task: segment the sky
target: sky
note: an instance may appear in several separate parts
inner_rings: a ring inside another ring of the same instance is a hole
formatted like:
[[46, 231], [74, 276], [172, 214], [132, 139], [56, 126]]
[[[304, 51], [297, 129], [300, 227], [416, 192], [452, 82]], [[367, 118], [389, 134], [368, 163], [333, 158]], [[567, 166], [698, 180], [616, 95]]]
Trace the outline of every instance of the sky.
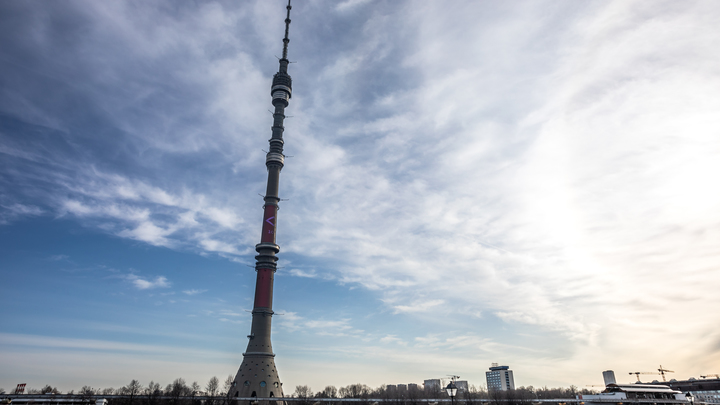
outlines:
[[[273, 348], [286, 395], [302, 384], [317, 391], [328, 385], [417, 383], [454, 374], [480, 387], [492, 362], [511, 366], [517, 386], [558, 386], [602, 384], [602, 370], [614, 369], [620, 383], [634, 381], [633, 371], [651, 372], [662, 365], [680, 379], [720, 372], [720, 87], [720, 3], [712, 1], [498, 1], [300, 0], [293, 3], [289, 53], [293, 90], [285, 124], [286, 164], [281, 175], [277, 241], [281, 248], [274, 295]], [[164, 385], [179, 377], [202, 384], [237, 372], [249, 334], [254, 284], [254, 245], [259, 242], [266, 175], [264, 156], [272, 125], [270, 87], [282, 50], [284, 0], [174, 2], [170, 1], [0, 1], [0, 365], [0, 388], [55, 386], [62, 390], [124, 386], [132, 379]]]

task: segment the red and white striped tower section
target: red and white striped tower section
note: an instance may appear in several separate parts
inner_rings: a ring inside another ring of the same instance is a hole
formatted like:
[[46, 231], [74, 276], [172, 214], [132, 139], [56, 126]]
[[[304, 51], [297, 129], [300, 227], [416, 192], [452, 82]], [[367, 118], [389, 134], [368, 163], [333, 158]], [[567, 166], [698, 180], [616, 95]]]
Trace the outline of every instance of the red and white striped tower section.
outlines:
[[273, 116], [272, 136], [269, 142], [269, 150], [266, 156], [266, 164], [268, 172], [267, 190], [264, 199], [264, 212], [261, 241], [256, 246], [257, 255], [255, 267], [257, 274], [251, 331], [248, 344], [243, 361], [235, 377], [233, 386], [228, 394], [231, 397], [283, 397], [282, 385], [275, 365], [271, 342], [271, 328], [274, 275], [277, 268], [277, 254], [280, 249], [276, 242], [276, 230], [279, 199], [278, 192], [279, 176], [284, 165], [283, 140], [285, 109], [288, 105], [292, 90], [292, 79], [287, 73], [288, 62], [287, 55], [291, 4], [288, 0], [283, 51], [278, 72], [274, 76], [271, 88], [272, 103], [275, 109]]

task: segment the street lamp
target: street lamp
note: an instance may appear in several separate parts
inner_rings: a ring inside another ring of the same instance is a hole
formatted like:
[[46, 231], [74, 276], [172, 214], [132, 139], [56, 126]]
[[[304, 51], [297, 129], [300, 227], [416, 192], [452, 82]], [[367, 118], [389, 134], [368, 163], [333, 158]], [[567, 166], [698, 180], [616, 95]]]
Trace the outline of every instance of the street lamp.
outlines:
[[453, 381], [451, 381], [446, 388], [447, 394], [451, 397], [451, 401], [452, 405], [454, 405], [454, 397], [456, 396], [457, 392], [457, 388]]

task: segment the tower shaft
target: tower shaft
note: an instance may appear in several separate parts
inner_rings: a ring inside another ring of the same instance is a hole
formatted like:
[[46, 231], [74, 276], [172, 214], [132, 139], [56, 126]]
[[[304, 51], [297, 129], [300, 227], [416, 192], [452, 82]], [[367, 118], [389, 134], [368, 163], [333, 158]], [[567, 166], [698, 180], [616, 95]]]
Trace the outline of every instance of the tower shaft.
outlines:
[[266, 193], [264, 198], [262, 231], [260, 243], [255, 246], [257, 252], [255, 269], [257, 273], [252, 319], [251, 331], [248, 344], [243, 361], [235, 377], [229, 396], [234, 397], [283, 397], [282, 385], [274, 361], [275, 355], [272, 350], [271, 337], [271, 330], [274, 275], [277, 269], [277, 254], [280, 249], [276, 242], [277, 218], [280, 199], [278, 194], [280, 173], [284, 165], [283, 139], [285, 112], [292, 94], [292, 79], [287, 73], [288, 63], [287, 54], [291, 4], [288, 0], [287, 15], [285, 22], [285, 36], [283, 40], [283, 55], [279, 62], [279, 71], [274, 75], [271, 90], [272, 103], [274, 107], [272, 133], [266, 158], [268, 176]]

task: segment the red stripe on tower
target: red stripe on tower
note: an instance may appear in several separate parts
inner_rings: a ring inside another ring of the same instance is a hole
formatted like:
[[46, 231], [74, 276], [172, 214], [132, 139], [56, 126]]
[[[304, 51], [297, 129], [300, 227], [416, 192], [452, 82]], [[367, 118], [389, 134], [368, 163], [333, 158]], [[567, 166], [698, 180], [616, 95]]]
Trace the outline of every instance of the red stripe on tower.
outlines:
[[271, 288], [273, 273], [273, 269], [259, 269], [257, 275], [254, 308], [271, 308]]

